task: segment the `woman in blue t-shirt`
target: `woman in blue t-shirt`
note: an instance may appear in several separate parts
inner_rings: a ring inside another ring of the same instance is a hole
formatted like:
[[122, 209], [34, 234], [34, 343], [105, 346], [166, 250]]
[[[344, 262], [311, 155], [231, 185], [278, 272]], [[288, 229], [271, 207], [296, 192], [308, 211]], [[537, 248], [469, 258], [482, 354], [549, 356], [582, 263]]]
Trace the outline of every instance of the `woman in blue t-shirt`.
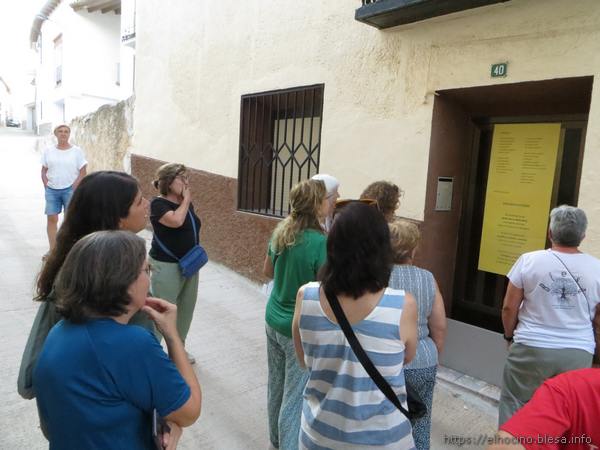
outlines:
[[[59, 272], [68, 254], [76, 242], [90, 233], [105, 230], [122, 230], [138, 233], [147, 225], [149, 201], [144, 198], [137, 179], [127, 173], [115, 171], [97, 171], [83, 178], [71, 200], [63, 223], [58, 232], [55, 246], [49, 256], [44, 262], [37, 279], [35, 300], [41, 303], [36, 314], [21, 360], [17, 384], [19, 395], [26, 399], [31, 399], [36, 396], [32, 386], [32, 372], [44, 341], [49, 331], [62, 317], [56, 313], [54, 285]], [[143, 326], [153, 331], [155, 327], [145, 314], [136, 314], [129, 323]]]
[[[75, 244], [64, 262], [55, 285], [57, 309], [64, 318], [49, 333], [33, 373], [33, 382], [41, 418], [46, 427], [51, 449], [73, 448], [98, 449], [116, 448], [139, 449], [154, 449], [152, 426], [153, 410], [167, 420], [172, 432], [161, 438], [166, 448], [174, 449], [183, 428], [197, 421], [201, 405], [200, 387], [177, 332], [176, 323], [177, 307], [164, 300], [147, 297], [150, 281], [144, 240], [128, 231], [100, 231], [86, 236]], [[142, 309], [154, 322], [165, 338], [170, 357], [165, 354], [153, 333], [139, 326], [126, 326], [132, 316]]]

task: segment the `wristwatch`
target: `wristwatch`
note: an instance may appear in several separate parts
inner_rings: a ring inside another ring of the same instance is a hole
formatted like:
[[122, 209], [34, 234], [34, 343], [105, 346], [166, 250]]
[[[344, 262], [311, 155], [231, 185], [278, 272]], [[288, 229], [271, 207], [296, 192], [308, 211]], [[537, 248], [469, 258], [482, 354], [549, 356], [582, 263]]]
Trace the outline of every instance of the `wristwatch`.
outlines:
[[503, 333], [503, 338], [508, 342], [513, 342], [513, 336], [507, 336], [504, 334]]

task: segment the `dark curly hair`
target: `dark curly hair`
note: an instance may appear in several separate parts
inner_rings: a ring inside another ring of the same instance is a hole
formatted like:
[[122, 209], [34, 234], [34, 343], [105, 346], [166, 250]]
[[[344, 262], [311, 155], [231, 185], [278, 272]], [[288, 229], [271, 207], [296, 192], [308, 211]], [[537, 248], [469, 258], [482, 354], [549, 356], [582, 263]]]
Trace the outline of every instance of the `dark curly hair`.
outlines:
[[93, 232], [103, 230], [115, 230], [119, 228], [120, 220], [128, 216], [130, 208], [140, 190], [138, 181], [132, 176], [124, 172], [110, 171], [98, 171], [90, 174], [83, 178], [73, 195], [66, 212], [64, 221], [57, 234], [55, 247], [44, 264], [37, 280], [37, 293], [36, 300], [45, 301], [52, 290], [56, 277], [67, 255], [75, 243], [84, 236]]
[[335, 219], [327, 240], [327, 260], [319, 275], [325, 292], [329, 295], [345, 294], [357, 299], [366, 292], [373, 293], [387, 287], [393, 264], [392, 254], [388, 224], [381, 212], [369, 205], [359, 202], [352, 202], [342, 209]]
[[131, 300], [128, 290], [131, 285], [139, 276], [146, 258], [145, 240], [128, 231], [100, 231], [85, 236], [75, 244], [67, 256], [57, 277], [55, 287], [57, 311], [70, 322], [79, 323], [91, 317], [114, 317], [127, 313], [127, 306]]
[[380, 210], [386, 218], [388, 220], [390, 220], [392, 215], [396, 209], [399, 199], [402, 194], [402, 190], [394, 183], [387, 181], [376, 181], [378, 182], [371, 183], [363, 192], [360, 197], [362, 199], [372, 199], [377, 201]]

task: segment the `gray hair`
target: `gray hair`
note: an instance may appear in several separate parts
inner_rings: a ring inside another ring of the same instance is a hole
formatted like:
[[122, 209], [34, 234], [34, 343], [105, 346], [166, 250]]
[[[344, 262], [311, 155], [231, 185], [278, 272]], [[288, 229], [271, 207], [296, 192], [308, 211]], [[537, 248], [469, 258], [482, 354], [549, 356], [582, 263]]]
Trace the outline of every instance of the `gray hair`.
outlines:
[[65, 124], [61, 124], [57, 126], [53, 129], [53, 134], [56, 135], [56, 132], [61, 128], [67, 128], [69, 130], [69, 134], [71, 132], [71, 128], [67, 125]]
[[75, 323], [82, 322], [91, 317], [115, 317], [126, 313], [131, 298], [127, 291], [131, 285], [139, 276], [146, 258], [145, 240], [129, 231], [95, 231], [80, 239], [69, 252], [57, 277], [55, 288], [57, 303], [57, 310], [67, 319]]
[[587, 218], [583, 210], [574, 206], [562, 205], [552, 209], [550, 216], [550, 229], [552, 241], [559, 245], [569, 247], [578, 247], [585, 236], [587, 225]]

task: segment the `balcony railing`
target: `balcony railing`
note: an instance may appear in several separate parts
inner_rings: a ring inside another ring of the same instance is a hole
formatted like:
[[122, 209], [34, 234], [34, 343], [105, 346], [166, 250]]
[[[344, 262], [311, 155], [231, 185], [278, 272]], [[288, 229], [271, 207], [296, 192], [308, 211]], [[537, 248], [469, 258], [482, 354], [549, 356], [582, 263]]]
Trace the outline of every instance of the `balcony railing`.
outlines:
[[355, 15], [356, 20], [381, 29], [422, 21], [434, 17], [445, 15], [470, 9], [505, 2], [511, 0], [362, 0], [362, 6], [356, 10]]

